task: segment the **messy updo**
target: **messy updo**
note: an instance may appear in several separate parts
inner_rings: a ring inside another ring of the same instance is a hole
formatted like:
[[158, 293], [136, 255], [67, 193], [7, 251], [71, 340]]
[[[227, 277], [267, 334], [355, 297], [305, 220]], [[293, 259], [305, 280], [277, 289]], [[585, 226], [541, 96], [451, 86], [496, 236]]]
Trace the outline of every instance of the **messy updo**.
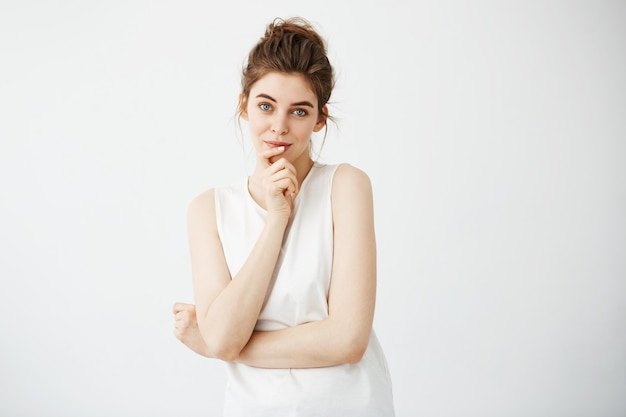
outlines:
[[265, 34], [251, 50], [243, 69], [241, 81], [242, 85], [239, 113], [245, 109], [252, 86], [265, 75], [271, 72], [279, 72], [287, 74], [300, 74], [304, 76], [318, 100], [319, 117], [329, 117], [323, 111], [323, 107], [328, 103], [334, 86], [334, 71], [327, 57], [326, 44], [321, 37], [305, 19], [294, 17], [285, 20], [278, 18], [267, 26]]

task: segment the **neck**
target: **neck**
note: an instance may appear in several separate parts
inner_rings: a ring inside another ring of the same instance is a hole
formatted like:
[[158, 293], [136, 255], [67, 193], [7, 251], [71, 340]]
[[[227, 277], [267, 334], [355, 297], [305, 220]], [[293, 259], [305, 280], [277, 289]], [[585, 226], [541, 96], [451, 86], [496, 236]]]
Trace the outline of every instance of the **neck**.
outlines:
[[296, 168], [296, 177], [300, 186], [310, 171], [314, 163], [308, 155], [304, 161], [294, 163], [294, 167]]

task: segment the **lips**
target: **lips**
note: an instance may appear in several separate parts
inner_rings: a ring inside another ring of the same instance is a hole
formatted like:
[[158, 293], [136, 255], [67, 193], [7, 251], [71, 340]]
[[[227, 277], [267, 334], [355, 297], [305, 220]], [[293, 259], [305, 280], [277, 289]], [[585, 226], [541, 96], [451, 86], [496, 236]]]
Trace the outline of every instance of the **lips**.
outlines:
[[264, 141], [268, 146], [273, 148], [282, 146], [286, 149], [292, 144], [280, 141]]

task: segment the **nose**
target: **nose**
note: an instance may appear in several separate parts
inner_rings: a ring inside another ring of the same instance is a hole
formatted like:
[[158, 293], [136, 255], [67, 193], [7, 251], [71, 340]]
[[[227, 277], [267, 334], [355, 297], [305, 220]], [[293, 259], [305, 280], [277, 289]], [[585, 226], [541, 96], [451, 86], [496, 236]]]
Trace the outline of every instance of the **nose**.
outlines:
[[272, 121], [271, 128], [272, 133], [274, 133], [278, 135], [282, 135], [287, 133], [288, 132], [288, 128], [287, 119], [286, 115], [276, 114]]

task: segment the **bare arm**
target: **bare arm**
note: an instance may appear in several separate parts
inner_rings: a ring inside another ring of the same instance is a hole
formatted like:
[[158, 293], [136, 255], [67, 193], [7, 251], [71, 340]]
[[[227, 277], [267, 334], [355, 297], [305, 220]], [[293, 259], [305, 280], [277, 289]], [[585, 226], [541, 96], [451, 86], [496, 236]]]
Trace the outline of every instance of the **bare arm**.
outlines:
[[[283, 160], [271, 164], [267, 163], [267, 184], [266, 182], [268, 213], [265, 225], [258, 239], [246, 261], [236, 276], [231, 279], [217, 231], [215, 212], [215, 195], [212, 189], [193, 199], [188, 211], [188, 230], [197, 321], [199, 333], [206, 345], [204, 352], [213, 357], [229, 361], [236, 359], [242, 349], [248, 342], [260, 313], [278, 257], [291, 208], [293, 195], [296, 190], [295, 170]], [[267, 160], [278, 151], [274, 150], [265, 155]]]
[[374, 314], [376, 291], [376, 251], [371, 183], [365, 173], [349, 165], [341, 165], [335, 175], [332, 192], [334, 233], [334, 247], [332, 273], [329, 295], [329, 317], [325, 320], [307, 323], [282, 330], [267, 332], [255, 332], [238, 357], [237, 361], [251, 366], [270, 368], [299, 368], [320, 367], [359, 362], [368, 345]]

